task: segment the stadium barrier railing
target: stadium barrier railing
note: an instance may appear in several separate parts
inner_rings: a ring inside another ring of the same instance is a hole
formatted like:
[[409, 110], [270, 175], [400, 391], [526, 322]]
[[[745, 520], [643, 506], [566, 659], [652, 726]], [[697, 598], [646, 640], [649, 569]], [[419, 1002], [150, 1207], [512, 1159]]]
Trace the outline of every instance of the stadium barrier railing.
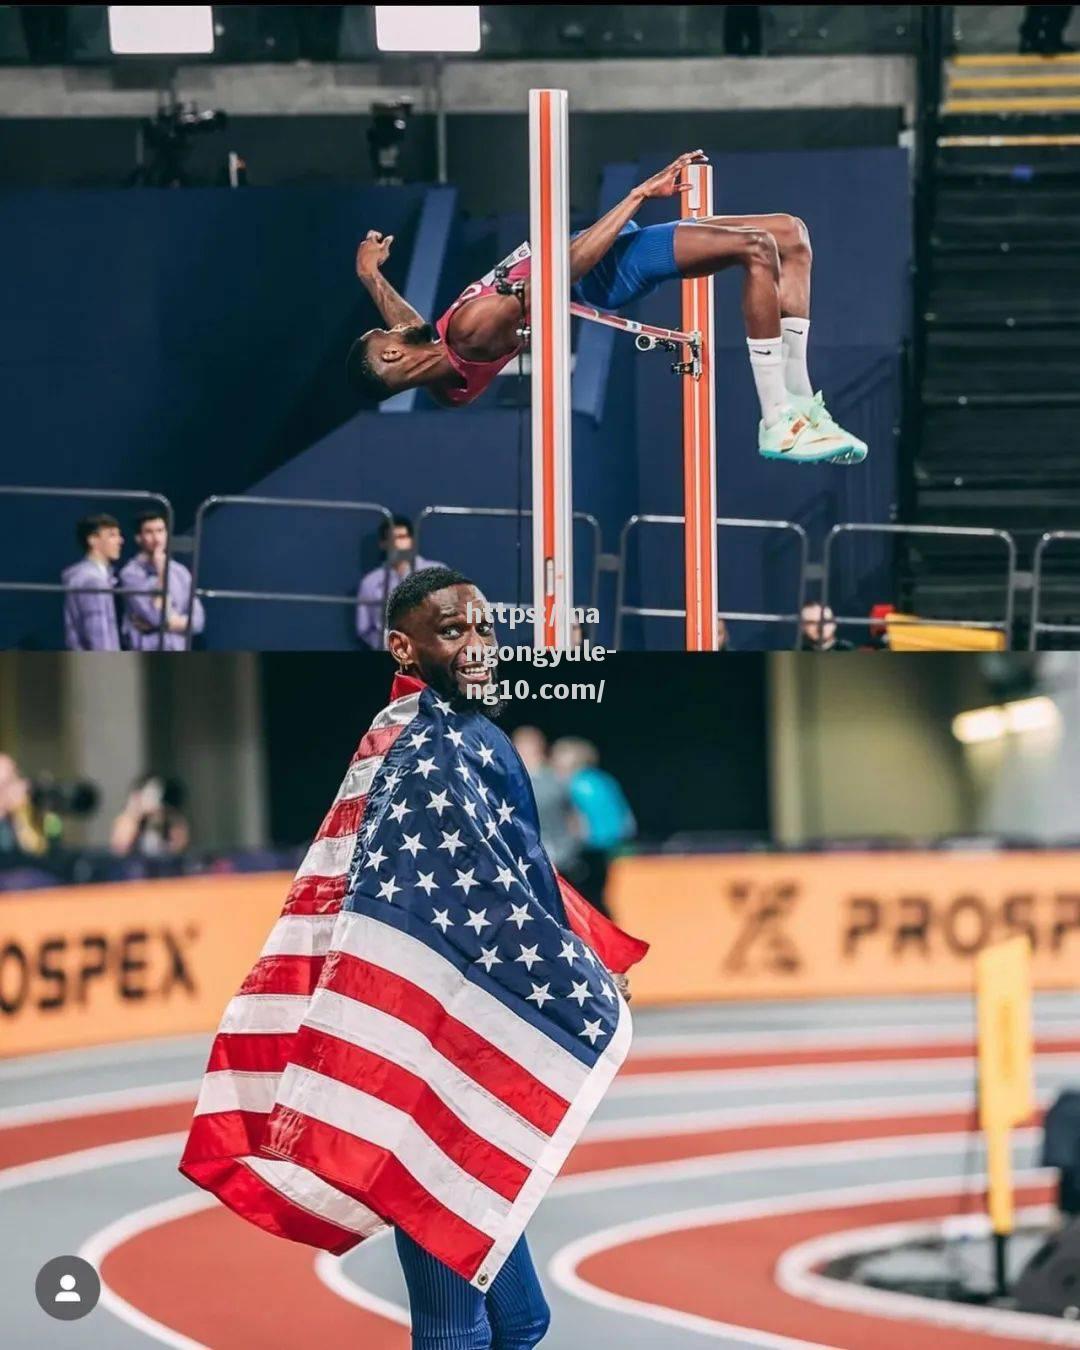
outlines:
[[[741, 621], [768, 624], [792, 624], [794, 632], [792, 647], [797, 650], [800, 640], [800, 612], [805, 600], [809, 559], [809, 542], [805, 529], [793, 521], [718, 517], [716, 523], [718, 528], [755, 530], [789, 535], [797, 542], [799, 562], [796, 581], [796, 602], [793, 612], [784, 613], [718, 610], [718, 617], [728, 621]], [[683, 526], [683, 515], [635, 514], [628, 518], [620, 533], [618, 560], [615, 624], [615, 649], [621, 650], [624, 618], [628, 616], [651, 618], [682, 619], [686, 614], [685, 608], [667, 608], [627, 605], [626, 600], [627, 570], [629, 542], [634, 531], [646, 525]]]
[[[71, 589], [72, 593], [89, 594], [107, 594], [116, 597], [131, 595], [147, 596], [164, 600], [167, 596], [174, 523], [174, 514], [171, 502], [162, 494], [145, 490], [72, 488], [0, 485], [0, 497], [45, 498], [108, 501], [137, 501], [160, 506], [167, 525], [168, 535], [165, 551], [161, 585], [159, 589], [125, 589], [117, 587], [87, 587], [69, 588], [62, 582], [55, 583], [12, 581], [0, 581], [0, 592], [9, 592], [45, 594], [65, 594]], [[159, 647], [163, 649], [167, 626], [167, 606], [163, 602], [158, 630]]]
[[[1064, 542], [1080, 544], [1080, 530], [1056, 530], [1044, 533], [1037, 542], [1033, 555], [1032, 574], [1032, 592], [1028, 646], [1030, 651], [1037, 651], [1040, 634], [1053, 634], [1065, 636], [1080, 636], [1080, 623], [1050, 623], [1041, 619], [1043, 604], [1044, 564], [1046, 552], [1055, 545]], [[1078, 583], [1078, 602], [1080, 602], [1080, 583]]]
[[[421, 535], [425, 523], [432, 518], [491, 519], [532, 519], [532, 509], [519, 510], [508, 507], [466, 507], [442, 505], [432, 505], [421, 510], [416, 519], [414, 537], [417, 554], [421, 553]], [[592, 564], [590, 569], [589, 608], [597, 609], [599, 604], [600, 573], [606, 556], [603, 552], [601, 528], [595, 516], [583, 511], [572, 511], [572, 520], [589, 528], [593, 541]], [[531, 532], [528, 546], [531, 550]]]
[[[283, 602], [317, 604], [358, 605], [356, 593], [345, 596], [273, 591], [256, 591], [236, 589], [217, 589], [203, 585], [201, 576], [206, 518], [210, 513], [225, 507], [240, 507], [342, 511], [379, 515], [392, 535], [394, 517], [389, 508], [380, 503], [361, 501], [333, 501], [317, 499], [282, 498], [242, 495], [211, 495], [200, 504], [196, 512], [192, 574], [192, 593], [205, 601], [219, 599], [264, 602]], [[386, 598], [389, 599], [389, 582], [393, 559], [389, 553], [386, 562], [387, 579]], [[188, 649], [192, 643], [189, 627]], [[385, 599], [383, 605], [385, 620]]]
[[[830, 606], [830, 591], [834, 581], [833, 555], [836, 542], [842, 535], [871, 534], [900, 537], [975, 539], [999, 542], [1005, 550], [1006, 560], [1002, 618], [985, 620], [958, 618], [927, 618], [905, 615], [905, 623], [912, 628], [949, 628], [1002, 633], [1007, 649], [1012, 646], [1017, 578], [1017, 545], [1009, 531], [993, 528], [903, 524], [863, 523], [840, 523], [830, 529], [824, 540], [821, 568], [821, 605], [823, 610]], [[881, 623], [881, 619], [865, 615], [844, 615], [834, 612], [833, 618], [837, 626], [848, 625], [870, 628]]]

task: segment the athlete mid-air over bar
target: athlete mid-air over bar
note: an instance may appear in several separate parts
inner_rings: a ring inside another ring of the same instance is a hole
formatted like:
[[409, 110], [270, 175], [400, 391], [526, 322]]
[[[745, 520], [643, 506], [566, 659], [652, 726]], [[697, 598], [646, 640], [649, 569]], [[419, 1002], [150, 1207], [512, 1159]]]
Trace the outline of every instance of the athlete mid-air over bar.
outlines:
[[[705, 157], [699, 150], [684, 154], [637, 187], [593, 225], [572, 237], [568, 267], [573, 300], [602, 310], [617, 311], [645, 297], [665, 281], [708, 276], [735, 265], [744, 269], [743, 308], [750, 361], [761, 408], [758, 445], [762, 457], [789, 462], [859, 463], [867, 456], [867, 445], [837, 424], [810, 383], [806, 361], [812, 255], [808, 231], [801, 220], [790, 215], [718, 216], [638, 227], [633, 218], [645, 200], [674, 196], [688, 187], [679, 178], [686, 166]], [[348, 357], [348, 374], [356, 390], [375, 403], [409, 388], [424, 387], [438, 403], [454, 409], [474, 401], [521, 349], [522, 303], [528, 316], [531, 252], [526, 242], [482, 279], [469, 285], [433, 327], [398, 294], [381, 273], [394, 238], [372, 230], [357, 248], [356, 270], [388, 327], [369, 330], [354, 342]], [[525, 283], [522, 300], [497, 288], [501, 279]]]

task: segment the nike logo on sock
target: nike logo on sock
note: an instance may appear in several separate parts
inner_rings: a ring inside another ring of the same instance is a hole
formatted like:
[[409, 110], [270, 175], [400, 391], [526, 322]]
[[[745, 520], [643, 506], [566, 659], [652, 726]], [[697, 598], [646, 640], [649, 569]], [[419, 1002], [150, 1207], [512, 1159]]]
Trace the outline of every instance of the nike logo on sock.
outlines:
[[767, 349], [763, 350], [757, 349], [750, 349], [754, 354], [765, 355], [771, 355], [771, 352]]
[[793, 330], [789, 328], [787, 332], [794, 335], [804, 335], [807, 330]]

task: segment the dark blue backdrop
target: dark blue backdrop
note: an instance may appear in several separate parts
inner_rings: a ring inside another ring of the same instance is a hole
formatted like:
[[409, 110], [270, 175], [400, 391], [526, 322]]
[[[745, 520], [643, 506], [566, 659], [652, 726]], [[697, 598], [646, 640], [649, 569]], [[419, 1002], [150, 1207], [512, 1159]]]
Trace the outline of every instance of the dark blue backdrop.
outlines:
[[[352, 414], [341, 373], [347, 341], [372, 315], [350, 272], [357, 237], [372, 224], [397, 235], [390, 278], [402, 286], [424, 189], [7, 193], [0, 216], [0, 245], [10, 263], [0, 327], [0, 425], [4, 430], [1, 482], [156, 488], [170, 496], [185, 528], [201, 498], [222, 491], [376, 501], [413, 515], [428, 504], [513, 505], [517, 498], [518, 417], [493, 394], [472, 410]], [[838, 417], [871, 442], [871, 459], [858, 469], [796, 468], [762, 462], [755, 450], [757, 412], [738, 307], [740, 278], [733, 273], [717, 281], [719, 496], [721, 514], [798, 519], [817, 539], [835, 520], [887, 520], [895, 492], [895, 428], [900, 408], [899, 349], [907, 328], [909, 237], [907, 162], [902, 150], [865, 150], [722, 155], [715, 160], [718, 212], [791, 211], [808, 221], [816, 252], [810, 368]], [[617, 340], [600, 421], [575, 415], [575, 506], [599, 517], [608, 551], [631, 512], [681, 512], [679, 388], [662, 355], [639, 356]], [[373, 517], [224, 509], [208, 527], [204, 580], [217, 587], [349, 594], [370, 554]], [[346, 607], [216, 601], [211, 604], [205, 645], [213, 647], [349, 647], [353, 617]], [[73, 506], [14, 507], [0, 498], [0, 577], [51, 581], [73, 556]], [[424, 552], [469, 570], [496, 598], [515, 599], [517, 564], [514, 525], [436, 522], [424, 541]], [[782, 546], [730, 536], [721, 546], [721, 600], [726, 608], [787, 607], [795, 595], [789, 555]], [[680, 602], [681, 543], [675, 531], [657, 530], [633, 552], [629, 602], [675, 608]], [[476, 271], [501, 256], [520, 222], [459, 222], [439, 300], [460, 285], [463, 253]], [[0, 644], [54, 645], [59, 635], [59, 603], [4, 598]], [[656, 619], [626, 632], [627, 640], [674, 647], [681, 626]], [[678, 322], [676, 287], [643, 303], [639, 317]], [[873, 588], [884, 554], [866, 547], [851, 589]], [[589, 557], [584, 534], [579, 541], [579, 600], [584, 603]], [[654, 203], [640, 219], [669, 216], [673, 203]], [[735, 635], [743, 644], [770, 636], [759, 630]], [[641, 175], [669, 157], [645, 156]], [[606, 622], [613, 594], [605, 579]]]

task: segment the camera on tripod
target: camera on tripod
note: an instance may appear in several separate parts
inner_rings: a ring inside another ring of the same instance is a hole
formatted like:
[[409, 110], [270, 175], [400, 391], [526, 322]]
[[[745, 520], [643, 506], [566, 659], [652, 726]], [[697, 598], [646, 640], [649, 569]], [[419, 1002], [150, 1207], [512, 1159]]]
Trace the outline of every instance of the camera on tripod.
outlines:
[[228, 126], [227, 113], [216, 110], [200, 111], [194, 103], [188, 104], [174, 99], [159, 107], [155, 117], [141, 120], [138, 131], [136, 167], [130, 180], [132, 186], [183, 187], [190, 184], [186, 163], [192, 138], [223, 130]]

